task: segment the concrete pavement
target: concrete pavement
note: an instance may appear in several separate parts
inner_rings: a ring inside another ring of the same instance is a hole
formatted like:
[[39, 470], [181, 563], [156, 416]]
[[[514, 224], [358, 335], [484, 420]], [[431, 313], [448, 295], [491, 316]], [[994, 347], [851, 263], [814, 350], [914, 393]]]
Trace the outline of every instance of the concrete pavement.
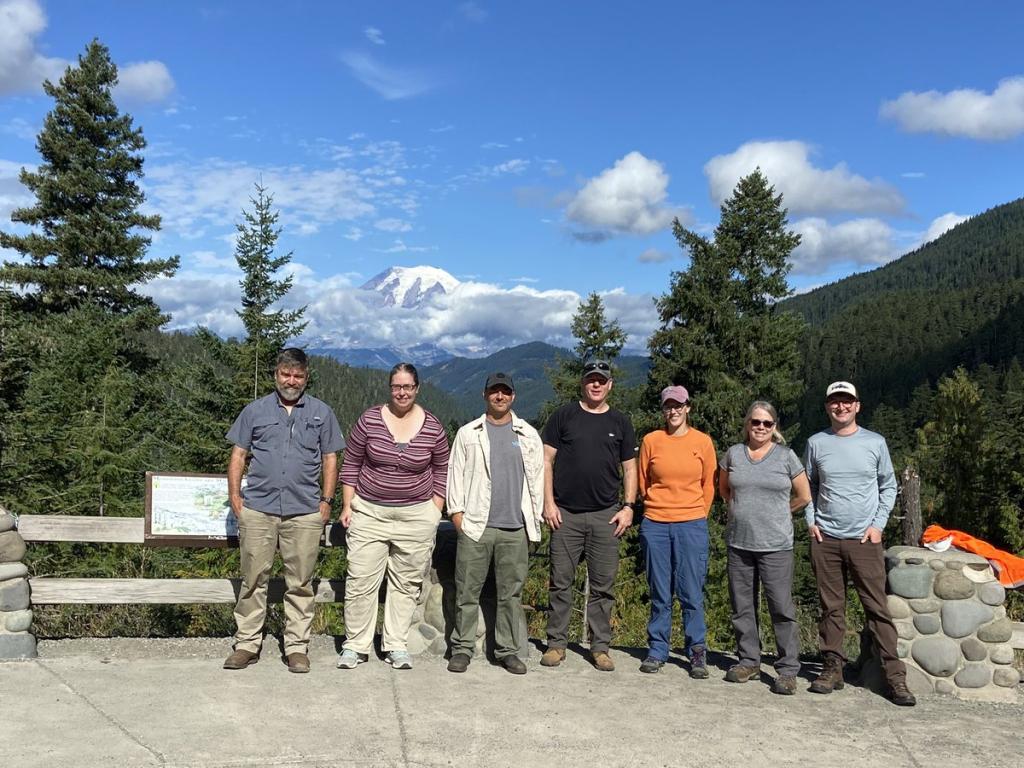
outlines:
[[248, 670], [229, 672], [219, 667], [229, 650], [229, 640], [82, 640], [41, 642], [38, 661], [0, 663], [0, 766], [60, 768], [106, 766], [231, 766], [559, 766], [817, 766], [919, 768], [932, 765], [1013, 768], [1024, 765], [1021, 731], [1024, 695], [1014, 704], [968, 703], [936, 696], [923, 699], [915, 709], [900, 709], [865, 689], [850, 687], [826, 697], [808, 694], [804, 680], [796, 697], [772, 696], [767, 681], [737, 685], [723, 682], [725, 658], [707, 681], [691, 681], [681, 665], [670, 663], [656, 676], [638, 673], [640, 651], [612, 650], [619, 668], [613, 673], [599, 673], [576, 652], [558, 669], [541, 669], [535, 649], [527, 675], [519, 678], [478, 658], [462, 676], [446, 672], [443, 659], [421, 658], [412, 671], [396, 671], [375, 659], [349, 672], [334, 669], [335, 647], [330, 638], [316, 637], [311, 651], [312, 671], [306, 675], [290, 674], [273, 651]]

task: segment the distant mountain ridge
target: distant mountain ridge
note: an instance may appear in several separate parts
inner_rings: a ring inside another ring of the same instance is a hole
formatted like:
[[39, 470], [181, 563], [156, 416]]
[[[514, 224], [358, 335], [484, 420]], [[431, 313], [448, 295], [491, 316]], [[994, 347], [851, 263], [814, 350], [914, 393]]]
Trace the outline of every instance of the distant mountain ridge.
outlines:
[[312, 347], [306, 350], [310, 353], [332, 358], [340, 362], [351, 366], [386, 370], [401, 362], [411, 362], [417, 366], [433, 365], [452, 358], [451, 353], [433, 344], [423, 343], [403, 348], [392, 346], [380, 348], [371, 348], [349, 347], [345, 348], [329, 347]]

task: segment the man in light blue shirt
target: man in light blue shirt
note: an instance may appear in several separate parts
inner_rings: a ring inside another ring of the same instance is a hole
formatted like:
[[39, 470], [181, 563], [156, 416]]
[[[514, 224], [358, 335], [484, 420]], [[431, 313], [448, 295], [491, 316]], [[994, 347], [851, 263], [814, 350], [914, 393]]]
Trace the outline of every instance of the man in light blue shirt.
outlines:
[[902, 706], [912, 706], [917, 702], [906, 684], [906, 667], [897, 655], [897, 633], [888, 609], [885, 590], [886, 578], [881, 535], [896, 500], [897, 486], [891, 460], [884, 437], [858, 426], [856, 419], [861, 406], [854, 384], [838, 380], [827, 387], [825, 407], [832, 427], [809, 438], [804, 460], [813, 500], [804, 511], [811, 540], [811, 558], [820, 600], [819, 645], [824, 661], [823, 671], [809, 688], [812, 692], [826, 694], [843, 687], [846, 576], [848, 572], [864, 609], [867, 628], [877, 645], [892, 702]]

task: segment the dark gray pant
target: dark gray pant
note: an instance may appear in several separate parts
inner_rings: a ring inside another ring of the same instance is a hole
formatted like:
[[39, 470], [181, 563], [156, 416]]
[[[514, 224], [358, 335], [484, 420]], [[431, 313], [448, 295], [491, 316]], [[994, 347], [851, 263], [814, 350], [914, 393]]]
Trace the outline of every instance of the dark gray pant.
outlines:
[[733, 610], [732, 621], [737, 641], [737, 653], [740, 665], [760, 667], [761, 655], [758, 614], [758, 599], [759, 587], [763, 587], [774, 631], [778, 653], [775, 669], [780, 675], [795, 676], [800, 672], [799, 653], [799, 637], [795, 603], [792, 596], [792, 586], [794, 567], [794, 554], [792, 550], [765, 552], [756, 552], [729, 547], [727, 560], [730, 596]]
[[461, 532], [458, 537], [455, 574], [456, 594], [456, 617], [451, 639], [451, 653], [464, 653], [472, 658], [476, 644], [481, 593], [493, 559], [496, 591], [496, 608], [494, 625], [495, 655], [499, 660], [506, 656], [519, 654], [525, 640], [525, 616], [521, 601], [522, 590], [527, 576], [529, 560], [528, 539], [525, 529], [511, 530], [486, 527], [479, 541], [474, 541]]
[[618, 568], [619, 554], [619, 541], [614, 535], [614, 527], [608, 523], [620, 508], [616, 506], [604, 510], [574, 513], [561, 509], [562, 525], [552, 532], [550, 542], [550, 612], [547, 625], [548, 647], [565, 649], [573, 601], [572, 591], [577, 566], [584, 557], [587, 566], [590, 590], [587, 611], [591, 652], [607, 652], [611, 639], [611, 615], [614, 604], [614, 584]]

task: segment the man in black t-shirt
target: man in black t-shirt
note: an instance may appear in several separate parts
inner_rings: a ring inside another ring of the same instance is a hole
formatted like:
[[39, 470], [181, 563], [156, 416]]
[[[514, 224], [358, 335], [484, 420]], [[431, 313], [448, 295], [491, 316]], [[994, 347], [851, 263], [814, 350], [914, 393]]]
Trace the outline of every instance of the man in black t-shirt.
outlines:
[[[587, 615], [592, 660], [597, 670], [614, 671], [614, 663], [608, 653], [611, 636], [611, 613], [614, 602], [614, 582], [618, 566], [618, 540], [632, 523], [637, 484], [635, 433], [628, 418], [606, 403], [613, 385], [610, 365], [601, 359], [584, 364], [580, 400], [555, 410], [543, 430], [545, 473], [544, 521], [551, 527], [550, 556], [550, 611], [547, 630], [548, 646], [540, 664], [554, 668], [564, 661], [576, 568], [585, 554], [590, 586]], [[620, 471], [625, 503], [619, 504]]]

